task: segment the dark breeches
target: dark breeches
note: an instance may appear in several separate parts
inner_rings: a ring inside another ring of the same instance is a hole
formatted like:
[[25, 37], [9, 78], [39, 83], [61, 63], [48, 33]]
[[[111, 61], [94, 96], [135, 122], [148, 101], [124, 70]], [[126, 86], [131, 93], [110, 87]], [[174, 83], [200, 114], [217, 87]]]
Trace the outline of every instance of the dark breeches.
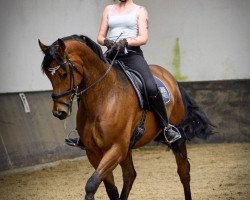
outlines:
[[153, 77], [152, 72], [151, 72], [147, 63], [143, 56], [143, 54], [139, 47], [136, 51], [130, 50], [129, 49], [127, 54], [118, 54], [117, 59], [117, 60], [121, 61], [128, 67], [133, 70], [137, 71], [143, 78], [145, 83], [148, 96], [156, 96], [158, 92], [157, 86]]

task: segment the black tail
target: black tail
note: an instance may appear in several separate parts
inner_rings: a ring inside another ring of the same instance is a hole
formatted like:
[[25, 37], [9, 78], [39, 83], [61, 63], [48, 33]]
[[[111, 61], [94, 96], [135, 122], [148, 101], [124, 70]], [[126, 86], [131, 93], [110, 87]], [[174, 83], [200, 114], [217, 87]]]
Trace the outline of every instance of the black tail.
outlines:
[[177, 127], [182, 135], [182, 136], [188, 140], [190, 140], [196, 137], [204, 139], [206, 139], [211, 135], [213, 134], [214, 126], [203, 111], [198, 106], [194, 100], [190, 98], [190, 97], [182, 86], [178, 85], [181, 93], [185, 108], [185, 112], [186, 114], [184, 119], [181, 124], [180, 123]]

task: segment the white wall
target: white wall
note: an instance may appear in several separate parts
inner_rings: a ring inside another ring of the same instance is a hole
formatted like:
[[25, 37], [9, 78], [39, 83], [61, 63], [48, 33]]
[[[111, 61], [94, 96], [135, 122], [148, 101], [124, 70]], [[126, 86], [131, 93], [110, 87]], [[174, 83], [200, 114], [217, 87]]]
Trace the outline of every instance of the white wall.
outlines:
[[[172, 0], [157, 0], [152, 3], [152, 1], [144, 1], [142, 0], [137, 3], [144, 3], [148, 9], [150, 14], [150, 42], [146, 49], [146, 57], [148, 57], [150, 62], [162, 64], [171, 70], [171, 64], [173, 56], [173, 48], [177, 37], [179, 38], [181, 53], [181, 71], [183, 75], [187, 76], [189, 81], [211, 80], [232, 79], [241, 79], [250, 78], [250, 12], [250, 0]], [[159, 54], [155, 53], [159, 48]]]
[[95, 0], [1, 0], [0, 11], [0, 93], [6, 92], [29, 91], [46, 90], [51, 89], [50, 83], [46, 77], [41, 72], [40, 68], [43, 56], [38, 45], [38, 39], [39, 39], [46, 44], [50, 44], [60, 37], [62, 37], [74, 34], [85, 34], [94, 39], [96, 38], [99, 24], [103, 7], [111, 1]]
[[[161, 64], [171, 71], [172, 71], [173, 48], [177, 37], [179, 38], [181, 51], [181, 73], [188, 77], [188, 81], [232, 79], [241, 79], [250, 78], [250, 70], [248, 70], [250, 51], [250, 44], [249, 40], [250, 32], [250, 0], [153, 0], [155, 1], [135, 0], [136, 3], [146, 6], [150, 16], [150, 39], [147, 46], [143, 47], [145, 56], [149, 63]], [[102, 11], [105, 5], [114, 2], [110, 0], [11, 0], [0, 0], [0, 93], [10, 92], [29, 91], [47, 90], [51, 88], [50, 84], [46, 77], [41, 73], [40, 67], [43, 57], [37, 42], [38, 38], [46, 44], [50, 44], [58, 38], [74, 34], [85, 34], [95, 40], [98, 30]]]

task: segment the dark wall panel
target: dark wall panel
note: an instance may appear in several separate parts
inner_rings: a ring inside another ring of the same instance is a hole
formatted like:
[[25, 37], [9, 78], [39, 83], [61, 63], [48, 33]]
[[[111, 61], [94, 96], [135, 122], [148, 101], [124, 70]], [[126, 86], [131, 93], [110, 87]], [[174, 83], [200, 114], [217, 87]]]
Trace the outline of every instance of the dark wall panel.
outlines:
[[84, 152], [74, 148], [66, 146], [64, 142], [65, 135], [69, 132], [70, 129], [75, 127], [75, 122], [74, 117], [67, 118], [67, 129], [64, 128], [64, 121], [59, 120], [53, 116], [51, 111], [52, 107], [52, 103], [50, 95], [50, 92], [37, 92], [33, 93], [27, 93], [25, 94], [30, 107], [31, 112], [26, 114], [21, 100], [18, 94], [8, 94], [0, 95], [0, 140], [0, 170], [10, 169], [20, 167], [57, 160], [59, 159], [76, 157], [84, 154]]
[[[201, 82], [186, 82], [180, 83], [185, 87], [188, 92], [196, 101], [206, 113], [215, 126], [216, 124], [216, 129], [217, 133], [211, 137], [208, 141], [211, 142], [250, 142], [250, 130], [249, 132], [250, 124], [250, 80], [231, 80], [229, 81], [223, 81]], [[203, 141], [198, 140], [194, 141], [201, 142]]]

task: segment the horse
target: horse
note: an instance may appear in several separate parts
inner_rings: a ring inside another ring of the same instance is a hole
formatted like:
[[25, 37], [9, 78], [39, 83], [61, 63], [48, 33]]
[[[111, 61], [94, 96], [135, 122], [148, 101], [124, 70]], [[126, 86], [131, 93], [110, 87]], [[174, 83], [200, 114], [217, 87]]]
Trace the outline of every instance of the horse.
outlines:
[[[81, 141], [84, 145], [88, 159], [95, 170], [85, 185], [85, 200], [94, 200], [95, 193], [102, 182], [104, 183], [108, 197], [112, 200], [127, 200], [137, 174], [133, 165], [132, 150], [143, 146], [158, 138], [163, 138], [161, 129], [155, 116], [151, 110], [147, 111], [144, 124], [145, 130], [140, 139], [130, 149], [130, 141], [133, 136], [133, 132], [141, 118], [143, 111], [140, 106], [134, 89], [125, 75], [123, 71], [108, 62], [104, 55], [100, 46], [88, 37], [83, 35], [71, 35], [57, 40], [50, 46], [44, 44], [38, 39], [40, 48], [44, 54], [44, 58], [42, 62], [42, 71], [46, 74], [52, 85], [53, 115], [61, 120], [66, 118], [70, 115], [74, 96], [78, 96], [78, 108], [76, 118], [76, 129], [79, 135]], [[186, 141], [191, 139], [196, 136], [202, 138], [207, 138], [212, 132], [211, 124], [205, 114], [189, 96], [170, 73], [162, 67], [155, 65], [150, 65], [153, 75], [157, 77], [167, 85], [171, 95], [171, 100], [166, 108], [170, 123], [178, 127]], [[190, 165], [187, 155], [186, 142], [182, 142], [178, 149], [172, 148], [177, 165], [177, 171], [184, 190], [185, 200], [192, 200], [190, 185]], [[123, 179], [123, 187], [120, 195], [114, 181], [113, 170], [119, 165], [121, 166]]]

